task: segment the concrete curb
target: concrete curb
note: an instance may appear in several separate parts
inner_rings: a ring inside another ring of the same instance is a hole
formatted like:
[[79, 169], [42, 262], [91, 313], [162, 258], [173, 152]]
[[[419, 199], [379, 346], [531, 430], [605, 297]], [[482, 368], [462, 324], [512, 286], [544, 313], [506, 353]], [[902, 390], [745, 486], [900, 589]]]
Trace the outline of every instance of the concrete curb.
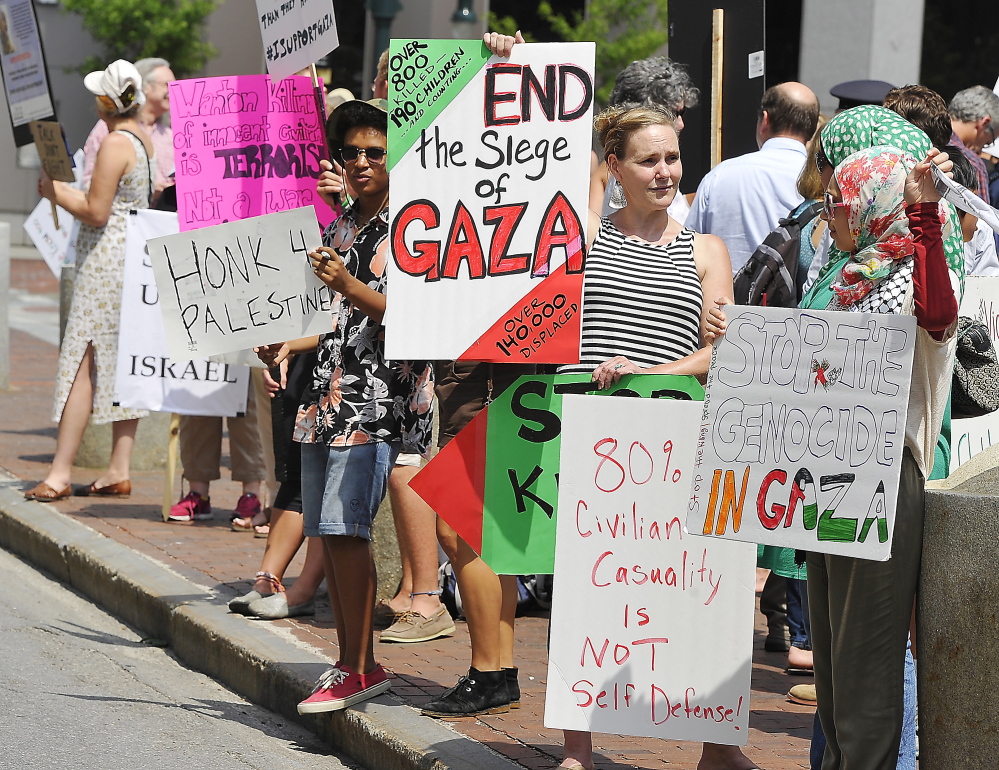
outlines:
[[150, 636], [166, 641], [182, 662], [214, 678], [242, 696], [314, 731], [327, 743], [370, 768], [381, 770], [510, 770], [521, 767], [475, 741], [454, 732], [387, 694], [332, 715], [298, 716], [296, 705], [309, 694], [317, 677], [330, 666], [328, 662], [251, 621], [230, 614], [213, 594], [153, 561], [44, 504], [23, 499], [20, 479], [0, 469], [0, 545], [68, 584], [105, 609]]

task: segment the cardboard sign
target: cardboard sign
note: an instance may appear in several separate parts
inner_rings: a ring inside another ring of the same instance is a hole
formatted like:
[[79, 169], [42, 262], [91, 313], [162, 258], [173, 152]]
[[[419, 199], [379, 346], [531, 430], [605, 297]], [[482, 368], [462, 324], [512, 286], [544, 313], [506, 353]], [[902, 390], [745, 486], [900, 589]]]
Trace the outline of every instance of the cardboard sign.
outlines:
[[205, 357], [331, 331], [332, 291], [314, 276], [307, 254], [322, 245], [312, 206], [148, 240], [148, 249], [155, 274], [170, 357], [179, 362], [195, 355]]
[[284, 78], [292, 75], [326, 56], [339, 45], [332, 0], [256, 0], [256, 8], [261, 31], [268, 73], [275, 78]]
[[[23, 226], [26, 233], [43, 258], [50, 270], [56, 278], [60, 278], [62, 267], [70, 262], [69, 247], [75, 240], [79, 230], [79, 222], [61, 207], [56, 207], [59, 219], [58, 227], [52, 216], [52, 207], [50, 201], [42, 198], [25, 221]], [[74, 187], [79, 188], [79, 178], [82, 173], [83, 161], [83, 150], [78, 150], [74, 155]]]
[[50, 121], [31, 121], [29, 127], [38, 152], [42, 167], [51, 179], [71, 183], [77, 181], [74, 172], [74, 162], [69, 153], [61, 126], [58, 122]]
[[[950, 467], [951, 473], [958, 467], [989, 447], [999, 442], [999, 411], [984, 416], [953, 420], [951, 426], [951, 448]], [[985, 277], [967, 276], [959, 314], [981, 320], [987, 328], [994, 347], [999, 346], [999, 277]]]
[[181, 232], [204, 227], [314, 205], [323, 225], [332, 220], [332, 213], [315, 192], [320, 160], [327, 158], [324, 140], [325, 118], [319, 115], [310, 78], [300, 77], [273, 80], [265, 74], [177, 80], [170, 83], [170, 109], [174, 138], [178, 210]]
[[390, 358], [461, 359], [498, 362], [567, 363], [579, 361], [579, 317], [587, 217], [592, 108], [594, 45], [590, 43], [516, 45], [510, 60], [491, 57], [480, 41], [392, 40], [390, 48], [388, 161], [392, 172], [390, 299], [386, 313], [386, 355]]
[[16, 147], [20, 147], [32, 143], [33, 139], [27, 124], [34, 120], [55, 119], [55, 113], [37, 21], [31, 0], [6, 0], [0, 3], [0, 64]]
[[171, 359], [168, 353], [157, 289], [146, 246], [148, 240], [178, 233], [177, 214], [146, 209], [133, 212], [129, 217], [126, 241], [115, 387], [115, 402], [124, 407], [169, 412], [187, 415], [234, 416], [245, 412], [249, 383], [248, 368], [215, 363], [206, 359], [184, 360]]
[[[485, 408], [410, 482], [411, 487], [469, 544], [497, 574], [549, 574], [553, 571], [561, 436], [561, 403], [564, 392], [586, 393], [594, 390], [589, 374], [577, 375], [527, 375], [520, 378]], [[667, 397], [700, 400], [704, 393], [694, 378], [663, 375], [630, 375], [606, 391], [593, 391], [600, 395], [653, 398]]]
[[726, 334], [713, 350], [690, 492], [688, 530], [706, 535], [882, 561], [890, 557], [916, 331], [915, 316], [730, 306]]
[[601, 399], [569, 394], [562, 401], [563, 433], [554, 586], [545, 714], [545, 727], [740, 745], [748, 743], [756, 552], [755, 546], [695, 536], [684, 531], [685, 495], [692, 469], [701, 404], [653, 399]]

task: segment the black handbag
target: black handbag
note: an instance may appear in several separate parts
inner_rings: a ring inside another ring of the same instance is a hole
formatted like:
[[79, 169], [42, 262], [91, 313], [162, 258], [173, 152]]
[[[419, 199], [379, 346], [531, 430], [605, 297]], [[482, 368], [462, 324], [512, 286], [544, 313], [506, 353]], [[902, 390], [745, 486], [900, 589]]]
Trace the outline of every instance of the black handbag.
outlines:
[[999, 410], [999, 361], [986, 327], [982, 322], [972, 318], [961, 316], [958, 323], [956, 355], [952, 383], [951, 405], [953, 418], [965, 418], [981, 416]]

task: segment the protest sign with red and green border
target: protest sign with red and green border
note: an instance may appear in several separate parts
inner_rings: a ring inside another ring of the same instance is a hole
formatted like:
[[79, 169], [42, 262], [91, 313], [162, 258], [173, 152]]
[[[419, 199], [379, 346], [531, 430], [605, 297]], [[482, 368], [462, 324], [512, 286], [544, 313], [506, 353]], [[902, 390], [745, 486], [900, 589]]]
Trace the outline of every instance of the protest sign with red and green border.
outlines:
[[703, 399], [703, 390], [694, 377], [665, 375], [629, 375], [606, 391], [595, 390], [589, 374], [571, 375], [524, 375], [481, 411], [411, 482], [411, 487], [470, 545], [497, 574], [545, 574], [553, 572], [562, 424], [561, 404], [564, 393], [588, 393], [620, 397]]
[[517, 44], [508, 60], [490, 55], [482, 42], [402, 39], [391, 41], [389, 63], [388, 167], [391, 173], [389, 279], [392, 299], [386, 310], [386, 355], [390, 358], [456, 359], [496, 362], [569, 363], [579, 361], [579, 325], [586, 233], [593, 96], [593, 43]]

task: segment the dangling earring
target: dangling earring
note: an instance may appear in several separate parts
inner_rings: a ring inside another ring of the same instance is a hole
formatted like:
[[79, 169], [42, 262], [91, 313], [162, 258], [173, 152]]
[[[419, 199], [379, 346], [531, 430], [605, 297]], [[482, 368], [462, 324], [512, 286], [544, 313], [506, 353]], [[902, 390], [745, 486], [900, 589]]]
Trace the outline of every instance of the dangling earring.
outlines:
[[623, 191], [623, 188], [618, 180], [612, 177], [609, 183], [611, 184], [611, 188], [610, 205], [618, 209], [626, 207], [627, 201]]

